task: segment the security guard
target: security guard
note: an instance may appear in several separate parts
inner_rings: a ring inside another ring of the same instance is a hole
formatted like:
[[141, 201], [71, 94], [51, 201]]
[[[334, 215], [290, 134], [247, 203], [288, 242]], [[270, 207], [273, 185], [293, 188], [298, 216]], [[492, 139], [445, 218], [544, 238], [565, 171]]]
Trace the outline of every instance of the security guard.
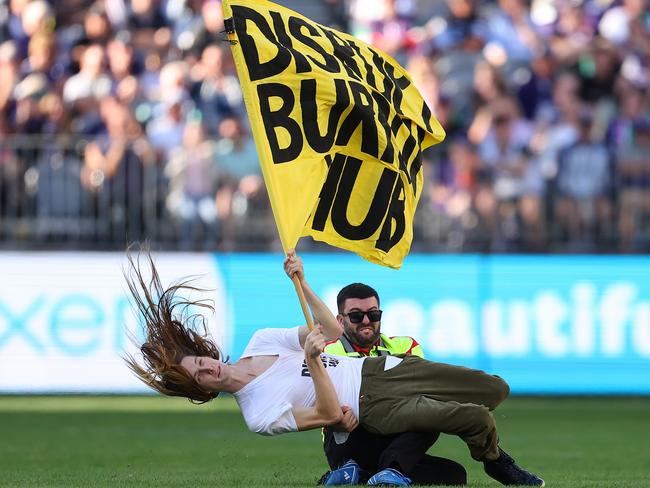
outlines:
[[[383, 334], [379, 333], [376, 342], [367, 347], [360, 346], [358, 343], [352, 342], [345, 334], [335, 341], [327, 343], [324, 352], [330, 354], [342, 356], [356, 357], [375, 356], [398, 355], [403, 355], [412, 354], [423, 358], [423, 352], [421, 347], [416, 340], [408, 336], [400, 336], [390, 337]], [[381, 317], [381, 311], [376, 311], [378, 317]]]
[[[448, 459], [427, 455], [426, 451], [435, 443], [440, 434], [410, 432], [388, 436], [382, 436], [369, 433], [360, 426], [351, 432], [337, 432], [334, 428], [324, 429], [324, 449], [331, 470], [321, 478], [320, 483], [326, 485], [352, 484], [351, 480], [372, 485], [407, 486], [412, 483], [430, 485], [466, 485], [466, 471], [460, 464]], [[353, 283], [343, 288], [337, 296], [338, 320], [344, 331], [340, 338], [327, 344], [324, 353], [350, 357], [415, 355], [423, 357], [422, 349], [415, 339], [407, 336], [390, 337], [381, 333], [380, 328], [382, 312], [379, 308], [379, 296], [372, 287], [359, 283]]]

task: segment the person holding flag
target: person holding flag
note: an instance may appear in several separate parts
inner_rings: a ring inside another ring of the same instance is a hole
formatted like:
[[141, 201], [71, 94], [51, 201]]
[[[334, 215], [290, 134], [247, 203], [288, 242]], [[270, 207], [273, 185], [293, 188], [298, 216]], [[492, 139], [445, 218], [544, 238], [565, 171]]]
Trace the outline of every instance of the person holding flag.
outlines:
[[[351, 430], [358, 424], [373, 434], [392, 435], [404, 432], [445, 433], [458, 435], [468, 446], [473, 458], [484, 463], [487, 474], [505, 484], [544, 486], [542, 479], [522, 469], [500, 448], [492, 411], [509, 395], [509, 387], [501, 378], [475, 370], [427, 361], [415, 355], [350, 358], [324, 354], [325, 340], [339, 338], [342, 326], [306, 282], [293, 248], [303, 234], [354, 252], [375, 263], [398, 269], [411, 246], [413, 217], [423, 186], [421, 150], [444, 139], [445, 134], [405, 70], [388, 55], [346, 34], [328, 28], [266, 0], [223, 0], [224, 23], [230, 42], [280, 239], [287, 256], [284, 269], [294, 282], [309, 327], [257, 330], [239, 360], [232, 364], [223, 361], [223, 354], [210, 339], [190, 327], [197, 315], [184, 320], [177, 315], [178, 306], [207, 305], [176, 298], [177, 293], [193, 289], [185, 283], [164, 290], [152, 261], [152, 278], [147, 281], [134, 261], [129, 286], [145, 325], [142, 363], [129, 356], [126, 363], [143, 382], [163, 394], [186, 397], [197, 403], [210, 401], [223, 391], [233, 394], [251, 431], [267, 436], [344, 424]], [[318, 324], [313, 328], [307, 304]]]
[[144, 343], [140, 344], [141, 362], [131, 355], [125, 359], [129, 367], [147, 385], [165, 395], [185, 397], [202, 404], [216, 398], [220, 392], [233, 393], [250, 431], [269, 436], [332, 426], [343, 422], [353, 428], [358, 424], [374, 434], [391, 435], [403, 432], [440, 432], [457, 435], [466, 443], [473, 458], [484, 463], [486, 473], [506, 485], [545, 486], [542, 479], [518, 466], [510, 456], [501, 449], [492, 411], [509, 395], [509, 386], [501, 378], [476, 370], [428, 361], [414, 355], [401, 358], [390, 356], [355, 358], [341, 357], [323, 353], [325, 341], [342, 335], [341, 326], [327, 307], [309, 286], [294, 251], [290, 251], [284, 264], [286, 274], [299, 281], [317, 324], [311, 332], [307, 326], [284, 329], [261, 329], [253, 335], [240, 359], [233, 364], [227, 363], [218, 347], [206, 336], [193, 328], [192, 324], [202, 322], [200, 316], [183, 317], [181, 313], [191, 306], [210, 306], [178, 297], [179, 292], [197, 290], [184, 282], [165, 289], [151, 260], [151, 277], [146, 279], [136, 262], [130, 257], [131, 273], [128, 283], [144, 327]]

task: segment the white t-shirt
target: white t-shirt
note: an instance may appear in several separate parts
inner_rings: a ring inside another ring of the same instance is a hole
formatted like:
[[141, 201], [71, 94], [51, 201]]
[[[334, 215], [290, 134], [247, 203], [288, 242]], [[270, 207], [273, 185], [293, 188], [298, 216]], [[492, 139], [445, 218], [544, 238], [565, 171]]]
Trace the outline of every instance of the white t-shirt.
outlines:
[[[299, 343], [299, 327], [287, 329], [263, 329], [256, 332], [249, 342], [241, 358], [259, 356], [279, 356], [270, 368], [234, 394], [249, 429], [263, 435], [275, 435], [299, 430], [292, 412], [293, 407], [312, 407], [315, 403], [315, 392], [313, 383], [304, 359], [304, 352]], [[322, 353], [321, 359], [332, 381], [341, 405], [351, 406], [355, 416], [359, 417], [359, 399], [363, 359], [340, 357]]]

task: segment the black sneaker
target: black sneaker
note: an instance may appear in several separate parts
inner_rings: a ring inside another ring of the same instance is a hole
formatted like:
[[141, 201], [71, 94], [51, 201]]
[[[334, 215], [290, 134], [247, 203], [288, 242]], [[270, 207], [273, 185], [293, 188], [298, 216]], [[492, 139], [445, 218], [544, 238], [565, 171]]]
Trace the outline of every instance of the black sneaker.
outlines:
[[535, 486], [543, 487], [545, 484], [544, 480], [534, 474], [523, 469], [516, 464], [514, 459], [499, 447], [500, 456], [497, 460], [484, 462], [484, 469], [487, 474], [504, 485], [512, 485]]

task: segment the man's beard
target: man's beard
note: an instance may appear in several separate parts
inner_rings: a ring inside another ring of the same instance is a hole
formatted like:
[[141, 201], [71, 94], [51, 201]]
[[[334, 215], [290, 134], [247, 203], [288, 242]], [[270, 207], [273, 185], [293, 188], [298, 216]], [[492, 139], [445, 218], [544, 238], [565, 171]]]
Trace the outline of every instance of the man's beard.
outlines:
[[362, 336], [358, 335], [355, 329], [348, 328], [346, 331], [346, 334], [353, 344], [361, 347], [366, 348], [373, 345], [377, 342], [380, 332], [379, 327], [370, 338], [366, 338], [366, 336]]

